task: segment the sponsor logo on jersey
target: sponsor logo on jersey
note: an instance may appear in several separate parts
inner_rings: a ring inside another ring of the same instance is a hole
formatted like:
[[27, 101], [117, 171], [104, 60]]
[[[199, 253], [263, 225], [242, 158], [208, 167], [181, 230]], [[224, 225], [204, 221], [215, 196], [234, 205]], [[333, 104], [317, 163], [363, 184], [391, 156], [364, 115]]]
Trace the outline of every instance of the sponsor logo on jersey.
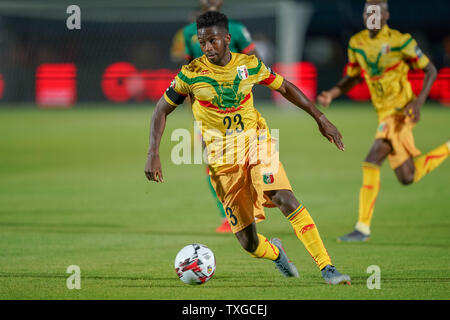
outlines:
[[199, 73], [202, 75], [209, 74], [209, 70], [207, 69], [203, 70]]

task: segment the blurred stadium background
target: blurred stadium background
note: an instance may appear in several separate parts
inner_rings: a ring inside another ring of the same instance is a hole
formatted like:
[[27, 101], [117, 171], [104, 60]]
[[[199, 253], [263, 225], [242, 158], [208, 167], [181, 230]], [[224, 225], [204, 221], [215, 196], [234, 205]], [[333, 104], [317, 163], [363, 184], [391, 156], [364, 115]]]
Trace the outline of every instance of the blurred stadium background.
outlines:
[[[28, 0], [0, 1], [0, 106], [17, 102], [30, 102], [42, 106], [69, 107], [81, 102], [135, 103], [157, 101], [183, 62], [178, 49], [173, 47], [173, 38], [177, 31], [189, 22], [193, 21], [198, 11], [198, 0], [132, 0], [124, 1], [80, 0], [75, 3], [81, 8], [81, 29], [67, 30], [66, 20], [70, 15], [65, 11], [72, 2], [55, 0], [36, 1]], [[226, 0], [222, 9], [229, 17], [245, 24], [252, 35], [257, 48], [266, 64], [283, 71], [286, 77], [299, 85], [313, 99], [317, 92], [333, 85], [343, 72], [347, 56], [346, 50], [349, 37], [363, 28], [362, 15], [364, 1], [337, 0], [303, 1]], [[450, 6], [448, 1], [431, 0], [426, 2], [397, 0], [390, 2], [391, 19], [390, 26], [403, 32], [412, 33], [425, 53], [429, 55], [440, 72], [431, 94], [432, 99], [448, 104], [450, 100], [449, 78], [450, 56], [450, 21], [448, 17]], [[370, 99], [364, 83], [350, 93], [349, 97], [354, 100], [365, 101]], [[256, 100], [271, 100], [270, 91], [256, 88]], [[410, 73], [416, 93], [421, 87], [421, 73]]]

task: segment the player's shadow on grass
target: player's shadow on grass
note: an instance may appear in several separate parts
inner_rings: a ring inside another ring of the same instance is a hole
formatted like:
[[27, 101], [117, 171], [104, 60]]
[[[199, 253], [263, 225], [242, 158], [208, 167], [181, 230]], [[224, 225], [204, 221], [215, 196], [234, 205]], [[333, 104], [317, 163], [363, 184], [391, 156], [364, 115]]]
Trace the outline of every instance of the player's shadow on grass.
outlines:
[[[138, 281], [136, 282], [146, 281], [146, 283], [134, 283], [117, 285], [114, 287], [129, 288], [172, 288], [176, 287], [185, 288], [190, 288], [177, 279], [176, 275], [172, 276], [164, 277], [136, 276], [108, 276], [82, 275], [82, 281], [96, 280], [105, 281]], [[241, 279], [235, 279], [224, 276], [222, 277], [215, 275], [213, 285], [206, 286], [211, 289], [224, 288], [301, 288], [317, 286], [318, 282], [316, 281], [288, 281], [284, 279], [278, 279], [279, 281], [272, 281], [256, 280], [250, 285], [247, 283], [243, 284]], [[64, 274], [28, 273], [12, 273], [0, 272], [0, 278], [20, 278], [43, 279], [67, 279], [68, 275]], [[171, 281], [172, 284], [167, 284], [167, 281]], [[159, 281], [163, 281], [163, 283], [158, 283]]]
[[[300, 288], [313, 287], [322, 282], [312, 281], [302, 281], [297, 279], [290, 281], [276, 281], [279, 280], [285, 280], [283, 279], [276, 279], [273, 281], [263, 281], [257, 280], [249, 284], [248, 282], [242, 283], [242, 279], [235, 279], [227, 277], [215, 277], [205, 286], [202, 286], [203, 289], [211, 289], [226, 288], [230, 289], [249, 288]], [[176, 287], [185, 288], [195, 288], [198, 286], [188, 286], [177, 279], [173, 277], [174, 281], [170, 286], [167, 282], [161, 283], [137, 284], [125, 284], [119, 285], [116, 287], [129, 288], [172, 288]]]
[[369, 241], [368, 242], [362, 243], [356, 243], [342, 244], [345, 245], [359, 245], [376, 247], [377, 246], [398, 247], [432, 247], [445, 248], [450, 249], [450, 245], [449, 244], [441, 243], [427, 243], [405, 242], [391, 241], [387, 242]]
[[49, 228], [85, 228], [89, 229], [96, 228], [120, 228], [121, 226], [116, 224], [94, 223], [75, 223], [65, 224], [57, 223], [59, 224], [53, 223], [30, 223], [8, 222], [0, 222], [0, 227], [7, 227], [30, 228], [42, 229]]
[[[172, 277], [160, 277], [138, 276], [106, 276], [86, 275], [82, 275], [82, 280], [117, 280], [124, 281], [122, 280], [139, 281], [165, 281], [175, 279], [176, 281], [176, 276]], [[56, 279], [61, 278], [67, 279], [69, 275], [65, 273], [61, 274], [53, 273], [55, 274], [37, 273], [14, 273], [0, 272], [0, 278], [33, 278], [35, 279], [54, 278]]]

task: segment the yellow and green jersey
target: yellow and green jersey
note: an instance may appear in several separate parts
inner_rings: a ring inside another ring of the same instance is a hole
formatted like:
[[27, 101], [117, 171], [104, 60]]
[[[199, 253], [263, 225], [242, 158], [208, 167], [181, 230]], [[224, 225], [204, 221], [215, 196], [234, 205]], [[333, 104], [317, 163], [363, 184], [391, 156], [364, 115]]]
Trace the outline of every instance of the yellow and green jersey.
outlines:
[[[257, 131], [267, 128], [265, 121], [253, 105], [253, 98], [252, 89], [255, 84], [261, 84], [275, 90], [281, 86], [283, 78], [264, 65], [256, 56], [236, 53], [231, 53], [231, 61], [225, 66], [220, 66], [210, 63], [205, 55], [194, 60], [188, 65], [183, 66], [181, 70], [172, 82], [171, 86], [165, 91], [164, 98], [169, 104], [176, 106], [182, 103], [187, 95], [191, 97], [192, 109], [195, 120], [201, 123], [202, 134], [205, 138], [205, 133], [218, 139], [226, 140], [231, 136], [235, 136], [252, 130]], [[220, 165], [210, 164], [212, 169], [221, 167]], [[210, 139], [205, 139], [206, 145], [210, 143]]]
[[429, 61], [428, 57], [421, 51], [415, 39], [408, 33], [404, 34], [385, 25], [374, 38], [370, 38], [369, 33], [367, 29], [360, 32], [351, 37], [348, 49], [348, 56], [349, 62], [347, 68], [347, 75], [352, 77], [362, 75], [367, 83], [371, 94], [371, 98], [380, 120], [388, 116], [400, 112], [411, 100], [415, 98], [410, 83], [407, 78], [408, 72], [411, 67], [415, 69], [423, 69], [428, 65]]
[[[255, 45], [247, 28], [242, 24], [238, 22], [233, 20], [229, 20], [228, 26], [229, 32], [231, 36], [231, 40], [229, 46], [230, 51], [238, 53], [247, 53], [252, 51], [255, 47]], [[203, 54], [197, 36], [197, 26], [195, 22], [190, 24], [183, 28], [184, 45], [186, 58], [188, 60], [194, 59], [202, 56]]]

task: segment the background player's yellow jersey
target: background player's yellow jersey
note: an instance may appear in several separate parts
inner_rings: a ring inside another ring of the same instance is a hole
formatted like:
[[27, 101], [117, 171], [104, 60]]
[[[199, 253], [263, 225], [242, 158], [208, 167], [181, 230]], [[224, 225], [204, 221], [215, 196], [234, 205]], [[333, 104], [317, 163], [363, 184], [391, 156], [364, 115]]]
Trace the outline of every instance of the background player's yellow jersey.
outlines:
[[[194, 60], [188, 65], [183, 66], [181, 70], [164, 94], [165, 100], [173, 106], [179, 105], [188, 94], [191, 98], [193, 115], [196, 121], [201, 122], [201, 128], [207, 147], [211, 141], [205, 138], [205, 132], [211, 137], [211, 132], [215, 133], [215, 137], [224, 139], [230, 136], [241, 134], [251, 130], [267, 129], [265, 121], [254, 107], [252, 89], [254, 84], [263, 84], [275, 90], [281, 86], [283, 78], [269, 69], [254, 55], [250, 56], [232, 52], [230, 62], [225, 66], [220, 66], [210, 63], [205, 55]], [[212, 168], [218, 169], [220, 165], [210, 164]]]
[[423, 69], [428, 65], [429, 60], [422, 52], [415, 41], [410, 34], [403, 34], [396, 30], [390, 29], [386, 24], [374, 38], [370, 38], [369, 34], [369, 30], [364, 30], [351, 37], [348, 49], [348, 55], [349, 63], [347, 67], [347, 75], [353, 77], [361, 74], [365, 79], [368, 85], [371, 95], [372, 101], [380, 119], [393, 114], [400, 112], [411, 100], [415, 98], [409, 81], [407, 77], [409, 67]]

